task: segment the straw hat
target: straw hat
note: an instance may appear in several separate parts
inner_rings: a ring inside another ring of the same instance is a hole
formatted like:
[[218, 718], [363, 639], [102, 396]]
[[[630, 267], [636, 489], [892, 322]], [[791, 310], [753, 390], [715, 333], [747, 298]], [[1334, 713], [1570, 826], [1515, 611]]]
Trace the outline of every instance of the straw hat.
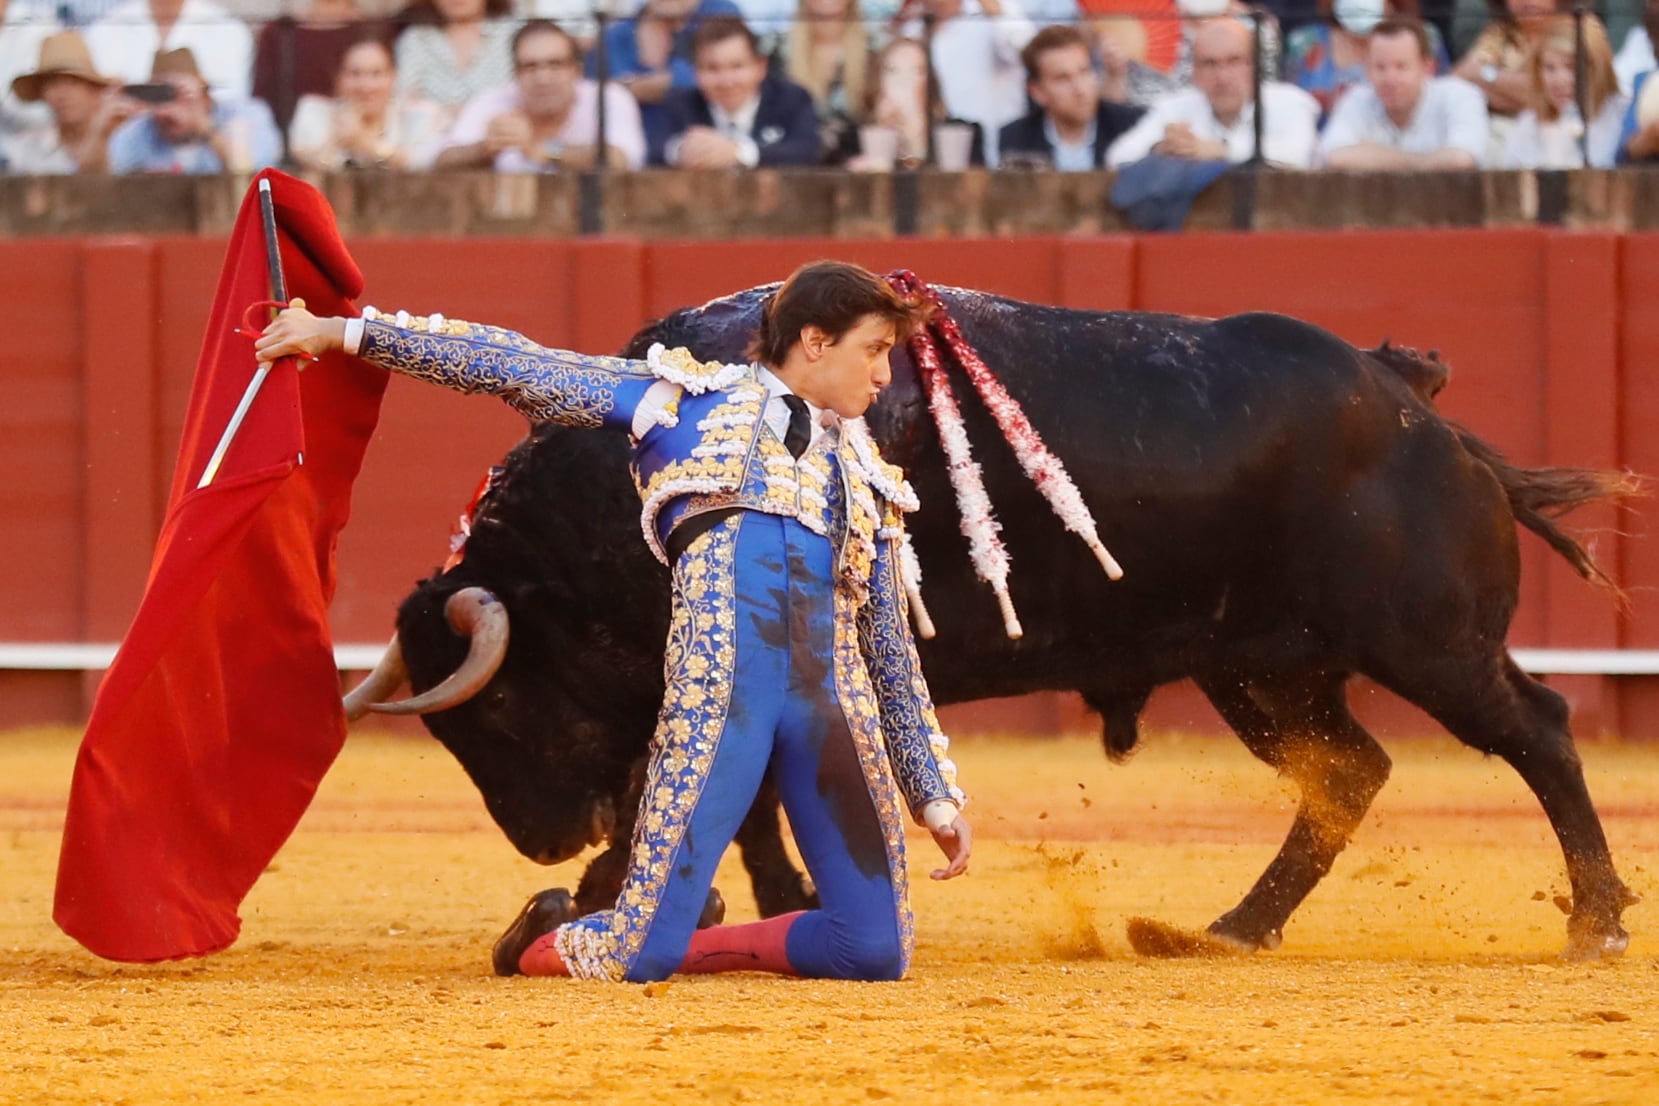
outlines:
[[19, 100], [31, 102], [39, 101], [43, 83], [47, 77], [58, 75], [70, 76], [94, 85], [107, 86], [119, 82], [114, 78], [106, 77], [98, 73], [93, 66], [89, 49], [84, 39], [75, 31], [63, 31], [49, 36], [42, 40], [37, 70], [17, 76], [10, 87]]
[[194, 54], [189, 47], [178, 47], [173, 49], [159, 51], [154, 58], [152, 68], [151, 81], [160, 81], [173, 76], [184, 76], [205, 83]]

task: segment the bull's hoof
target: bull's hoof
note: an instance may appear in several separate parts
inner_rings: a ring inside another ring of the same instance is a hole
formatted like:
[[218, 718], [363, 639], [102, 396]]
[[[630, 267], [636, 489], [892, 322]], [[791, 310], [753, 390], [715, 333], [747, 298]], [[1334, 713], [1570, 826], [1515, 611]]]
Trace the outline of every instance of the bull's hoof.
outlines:
[[1611, 930], [1590, 926], [1579, 927], [1569, 924], [1569, 940], [1562, 954], [1564, 960], [1575, 962], [1591, 962], [1619, 957], [1626, 951], [1629, 943], [1629, 934], [1616, 923]]
[[1132, 949], [1141, 956], [1166, 959], [1235, 957], [1253, 952], [1253, 948], [1213, 932], [1185, 930], [1150, 918], [1134, 917], [1127, 921], [1127, 936]]
[[726, 911], [726, 904], [718, 889], [711, 887], [706, 900], [705, 905], [698, 919], [696, 929], [704, 929], [719, 925], [723, 922]]
[[553, 888], [532, 896], [515, 920], [497, 941], [492, 951], [492, 962], [495, 974], [503, 977], [520, 974], [519, 962], [525, 952], [535, 941], [558, 927], [579, 917], [574, 899], [565, 888]]

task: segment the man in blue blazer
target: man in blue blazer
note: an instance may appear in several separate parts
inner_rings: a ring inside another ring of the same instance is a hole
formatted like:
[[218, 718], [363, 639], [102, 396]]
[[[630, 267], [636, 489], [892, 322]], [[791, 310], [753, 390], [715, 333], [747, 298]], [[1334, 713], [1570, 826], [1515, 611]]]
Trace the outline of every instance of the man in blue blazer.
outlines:
[[665, 104], [672, 122], [665, 142], [651, 150], [651, 163], [694, 169], [751, 168], [759, 166], [815, 165], [820, 161], [819, 123], [810, 94], [803, 87], [769, 75], [755, 35], [739, 17], [718, 17], [704, 20], [693, 37], [696, 88], [671, 91]]

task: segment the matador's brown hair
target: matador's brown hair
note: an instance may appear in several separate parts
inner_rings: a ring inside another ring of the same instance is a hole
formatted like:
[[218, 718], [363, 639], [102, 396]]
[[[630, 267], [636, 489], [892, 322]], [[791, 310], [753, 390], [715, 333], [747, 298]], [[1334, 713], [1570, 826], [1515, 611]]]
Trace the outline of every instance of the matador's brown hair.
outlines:
[[931, 309], [900, 294], [883, 278], [856, 264], [824, 260], [803, 265], [788, 277], [778, 289], [764, 301], [760, 328], [745, 354], [752, 360], [775, 368], [781, 366], [806, 325], [818, 326], [835, 342], [871, 314], [894, 322], [900, 344], [925, 322]]

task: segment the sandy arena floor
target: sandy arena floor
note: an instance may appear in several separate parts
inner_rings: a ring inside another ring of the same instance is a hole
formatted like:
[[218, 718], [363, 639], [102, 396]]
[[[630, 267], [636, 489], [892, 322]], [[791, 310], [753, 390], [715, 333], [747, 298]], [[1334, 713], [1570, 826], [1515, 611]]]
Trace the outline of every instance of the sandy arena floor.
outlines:
[[[845, 1102], [1408, 1103], [1653, 1103], [1659, 1097], [1659, 747], [1588, 746], [1583, 752], [1623, 877], [1647, 902], [1626, 912], [1632, 951], [1620, 962], [1587, 966], [1559, 962], [1565, 920], [1550, 900], [1567, 889], [1558, 850], [1538, 806], [1509, 769], [1447, 742], [1394, 743], [1395, 775], [1353, 845], [1290, 926], [1281, 951], [1228, 961], [1159, 962], [1137, 959], [1124, 940], [1124, 919], [1139, 914], [1197, 928], [1234, 903], [1277, 850], [1293, 808], [1287, 790], [1234, 742], [1153, 735], [1130, 766], [1111, 768], [1091, 740], [962, 742], [958, 747], [980, 840], [972, 876], [949, 885], [917, 884], [918, 949], [911, 977], [892, 986], [805, 982], [750, 975], [684, 979], [650, 988], [491, 977], [488, 947], [530, 891], [577, 879], [578, 863], [546, 871], [516, 857], [488, 820], [476, 793], [440, 746], [420, 739], [354, 737], [295, 836], [245, 904], [243, 937], [234, 949], [205, 961], [139, 968], [98, 961], [61, 934], [49, 919], [61, 816], [75, 746], [67, 733], [0, 734], [0, 946], [10, 952], [0, 973], [0, 1102], [191, 1103]], [[720, 879], [737, 921], [753, 914], [740, 872], [730, 860]], [[911, 850], [931, 866], [931, 842], [915, 838]]]

